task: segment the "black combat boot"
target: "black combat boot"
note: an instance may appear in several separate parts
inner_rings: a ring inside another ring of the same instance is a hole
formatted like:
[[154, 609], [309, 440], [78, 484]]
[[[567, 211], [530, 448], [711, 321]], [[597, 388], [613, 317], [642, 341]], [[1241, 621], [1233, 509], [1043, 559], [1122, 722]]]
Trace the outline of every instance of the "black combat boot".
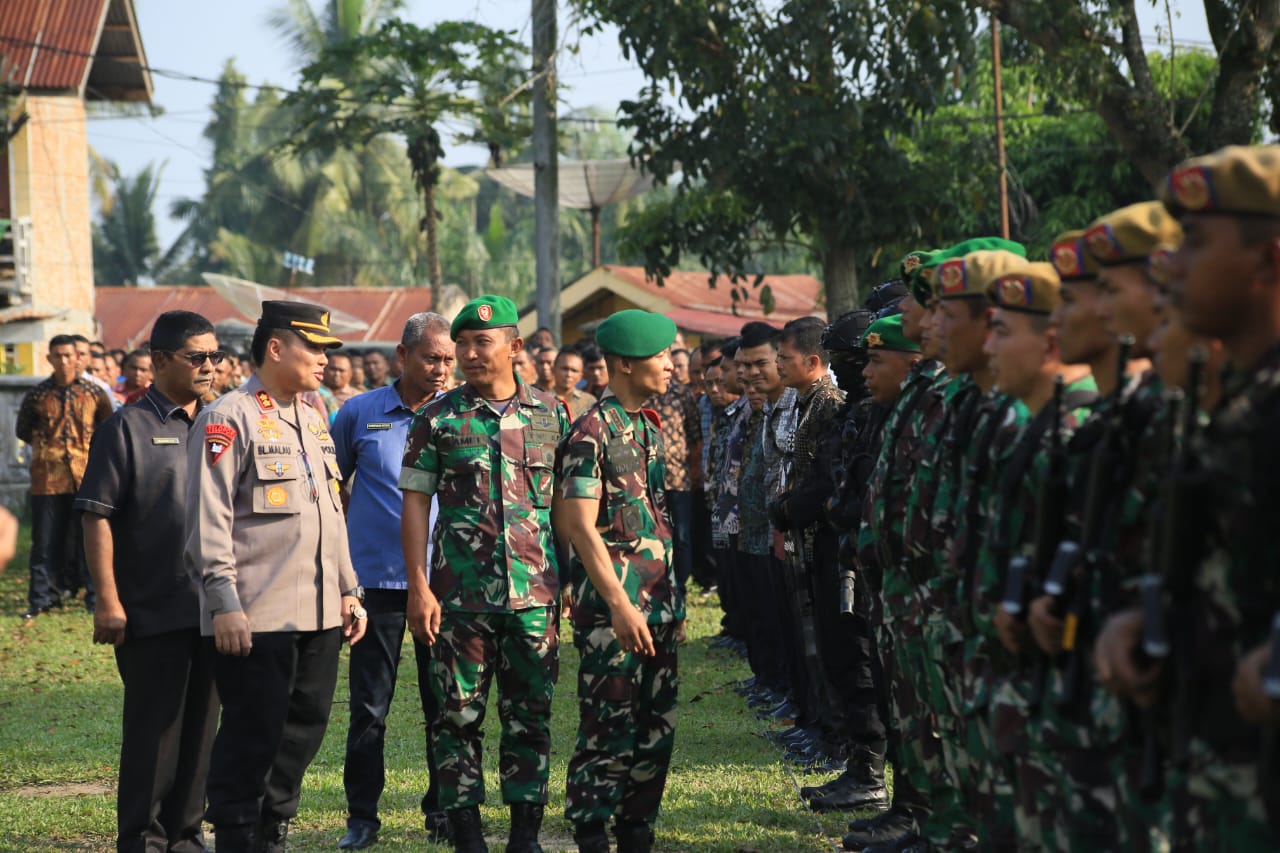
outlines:
[[446, 844], [451, 842], [452, 838], [450, 825], [447, 812], [443, 810], [433, 810], [424, 813], [424, 825], [427, 835], [427, 840], [431, 843]]
[[448, 809], [448, 820], [455, 853], [489, 853], [484, 837], [478, 805]]
[[885, 810], [889, 808], [889, 796], [884, 783], [885, 752], [860, 746], [855, 748], [848, 761], [848, 769], [833, 788], [810, 799], [810, 806], [815, 812], [852, 811], [867, 809]]
[[287, 846], [287, 838], [289, 827], [289, 820], [271, 820], [258, 823], [257, 827], [258, 843], [257, 850], [261, 853], [285, 853]]
[[237, 825], [229, 824], [214, 825], [215, 845], [215, 853], [254, 853], [257, 849], [257, 839], [254, 825], [250, 824]]
[[578, 849], [578, 853], [610, 853], [610, 844], [603, 822], [594, 822], [586, 824], [576, 825], [574, 829], [573, 837]]
[[544, 813], [544, 806], [539, 803], [514, 803], [510, 805], [511, 819], [511, 831], [506, 853], [543, 853], [538, 837]]
[[614, 831], [617, 841], [617, 853], [650, 853], [654, 839], [653, 831], [647, 822], [625, 822], [619, 821], [615, 826]]
[[841, 839], [845, 850], [862, 850], [870, 846], [895, 842], [916, 832], [916, 821], [905, 808], [892, 808], [888, 811], [871, 819], [855, 820], [849, 824], [849, 832]]

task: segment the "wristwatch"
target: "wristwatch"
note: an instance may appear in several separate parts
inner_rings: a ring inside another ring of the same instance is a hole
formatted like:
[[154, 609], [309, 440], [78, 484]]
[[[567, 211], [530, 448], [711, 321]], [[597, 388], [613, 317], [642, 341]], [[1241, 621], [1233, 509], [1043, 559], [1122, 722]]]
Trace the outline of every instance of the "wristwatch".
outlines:
[[362, 585], [358, 585], [348, 591], [341, 594], [345, 597], [354, 597], [362, 603], [365, 601], [365, 590]]

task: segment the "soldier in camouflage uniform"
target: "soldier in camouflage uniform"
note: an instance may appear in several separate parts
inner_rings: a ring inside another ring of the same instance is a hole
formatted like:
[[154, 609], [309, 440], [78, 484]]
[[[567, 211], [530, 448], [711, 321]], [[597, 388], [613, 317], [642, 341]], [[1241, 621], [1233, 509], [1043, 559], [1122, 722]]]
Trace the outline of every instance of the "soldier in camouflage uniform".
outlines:
[[649, 853], [653, 839], [652, 827], [660, 806], [674, 741], [678, 677], [676, 647], [683, 631], [684, 605], [672, 568], [672, 534], [664, 490], [663, 441], [657, 414], [641, 407], [648, 396], [663, 394], [673, 372], [668, 351], [677, 331], [674, 322], [663, 316], [636, 309], [616, 313], [599, 325], [595, 339], [609, 362], [610, 384], [602, 399], [577, 421], [561, 445], [557, 462], [559, 481], [553, 515], [558, 535], [574, 544], [574, 638], [581, 657], [579, 680], [580, 722], [575, 750], [568, 767], [566, 816], [575, 826], [575, 840], [583, 853], [608, 853], [605, 823], [614, 817], [619, 853]]
[[[481, 756], [483, 719], [491, 681], [496, 671], [502, 731], [500, 763], [503, 801], [511, 806], [512, 824], [508, 851], [541, 851], [537, 838], [547, 793], [551, 701], [558, 668], [557, 602], [559, 590], [558, 565], [549, 527], [556, 447], [570, 425], [563, 404], [517, 379], [511, 359], [523, 344], [515, 332], [516, 308], [508, 298], [484, 295], [468, 303], [453, 322], [451, 333], [467, 383], [424, 406], [412, 422], [399, 485], [406, 497], [401, 529], [409, 581], [408, 622], [415, 637], [434, 646], [431, 664], [432, 686], [442, 718], [434, 722], [433, 741], [439, 764], [439, 803], [448, 813], [456, 851], [486, 851], [477, 805], [485, 800]], [[424, 563], [431, 496], [439, 498], [429, 586]]]
[[1186, 229], [1186, 240], [1173, 258], [1170, 286], [1191, 332], [1221, 339], [1229, 360], [1222, 398], [1204, 435], [1192, 446], [1206, 492], [1196, 504], [1208, 515], [1188, 544], [1195, 565], [1188, 593], [1167, 587], [1180, 618], [1168, 628], [1190, 634], [1189, 641], [1175, 646], [1177, 658], [1158, 668], [1138, 664], [1146, 614], [1136, 608], [1120, 613], [1106, 626], [1095, 651], [1098, 678], [1108, 689], [1145, 707], [1154, 706], [1188, 722], [1188, 740], [1173, 746], [1186, 751], [1187, 763], [1173, 795], [1173, 844], [1175, 850], [1275, 850], [1280, 844], [1274, 795], [1275, 703], [1263, 688], [1262, 671], [1273, 653], [1267, 639], [1271, 619], [1280, 605], [1274, 526], [1277, 504], [1275, 484], [1280, 466], [1275, 450], [1280, 396], [1277, 248], [1280, 243], [1280, 147], [1232, 147], [1182, 164], [1160, 185], [1162, 201]]

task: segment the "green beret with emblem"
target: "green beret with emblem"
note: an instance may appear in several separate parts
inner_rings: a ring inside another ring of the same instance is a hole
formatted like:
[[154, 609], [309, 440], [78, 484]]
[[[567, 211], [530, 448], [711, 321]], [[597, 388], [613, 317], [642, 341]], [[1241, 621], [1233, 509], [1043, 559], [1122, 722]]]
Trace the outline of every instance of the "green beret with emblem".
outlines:
[[1060, 279], [1053, 265], [1045, 262], [1027, 262], [994, 278], [987, 286], [987, 298], [996, 306], [1004, 310], [1048, 316], [1061, 302]]
[[977, 297], [987, 298], [987, 291], [990, 284], [1001, 276], [1023, 270], [1028, 264], [1024, 255], [1002, 249], [982, 249], [944, 260], [936, 269], [935, 294], [938, 299]]
[[869, 326], [862, 339], [862, 344], [868, 351], [879, 350], [913, 353], [919, 353], [921, 349], [919, 344], [907, 338], [903, 332], [903, 319], [901, 313], [878, 319]]
[[518, 312], [515, 303], [506, 297], [492, 294], [482, 294], [464, 305], [452, 322], [450, 332], [452, 340], [456, 341], [460, 332], [464, 330], [483, 329], [493, 329], [505, 327], [515, 327], [518, 323]]
[[907, 254], [900, 263], [901, 278], [905, 281], [914, 300], [921, 305], [927, 304], [931, 297], [931, 285], [923, 278], [922, 274], [925, 268], [937, 253], [936, 251], [917, 250]]
[[1087, 248], [1084, 238], [1086, 230], [1080, 229], [1063, 233], [1054, 240], [1049, 251], [1049, 258], [1059, 276], [1060, 282], [1091, 281], [1097, 277], [1100, 265]]
[[1085, 231], [1084, 240], [1087, 250], [1100, 265], [1105, 267], [1136, 263], [1145, 265], [1148, 255], [1159, 245], [1180, 243], [1182, 238], [1181, 227], [1160, 201], [1135, 204], [1121, 208], [1095, 220]]
[[1280, 218], [1280, 145], [1260, 145], [1256, 146], [1229, 146], [1207, 155], [1189, 159], [1171, 171], [1159, 187], [1159, 197], [1166, 208], [1175, 216], [1187, 212]]
[[985, 296], [982, 287], [972, 290], [965, 288], [956, 291], [955, 265], [950, 266], [948, 274], [952, 289], [943, 293], [941, 275], [945, 264], [963, 259], [968, 254], [981, 251], [1003, 251], [1024, 258], [1026, 257], [1026, 249], [1021, 243], [994, 237], [980, 237], [966, 240], [934, 253], [933, 257], [922, 268], [922, 276], [929, 284], [931, 288], [930, 298], [951, 298], [965, 296]]
[[270, 329], [285, 329], [293, 331], [310, 343], [323, 346], [329, 349], [342, 347], [342, 341], [332, 334], [330, 326], [330, 311], [322, 306], [301, 302], [268, 300], [261, 303], [261, 314], [257, 322], [258, 327]]
[[595, 337], [597, 346], [605, 353], [630, 358], [650, 358], [671, 346], [677, 335], [677, 325], [667, 316], [639, 309], [628, 309], [611, 314], [597, 328]]

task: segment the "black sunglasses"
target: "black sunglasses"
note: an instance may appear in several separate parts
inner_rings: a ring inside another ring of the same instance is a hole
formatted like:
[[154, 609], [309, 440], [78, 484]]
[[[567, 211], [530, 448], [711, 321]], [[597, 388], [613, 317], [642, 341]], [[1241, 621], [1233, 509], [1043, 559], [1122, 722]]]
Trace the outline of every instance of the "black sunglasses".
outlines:
[[184, 359], [190, 363], [193, 367], [201, 367], [207, 359], [211, 364], [216, 366], [222, 362], [226, 357], [227, 353], [219, 350], [206, 352], [199, 351], [190, 353], [183, 353], [171, 351], [157, 350], [159, 352], [166, 352], [176, 357]]

